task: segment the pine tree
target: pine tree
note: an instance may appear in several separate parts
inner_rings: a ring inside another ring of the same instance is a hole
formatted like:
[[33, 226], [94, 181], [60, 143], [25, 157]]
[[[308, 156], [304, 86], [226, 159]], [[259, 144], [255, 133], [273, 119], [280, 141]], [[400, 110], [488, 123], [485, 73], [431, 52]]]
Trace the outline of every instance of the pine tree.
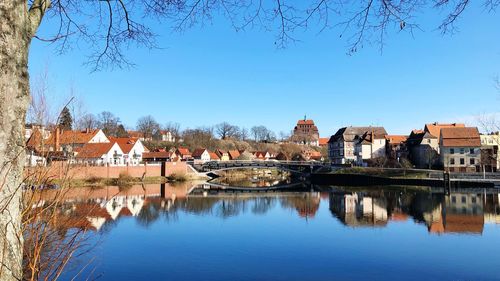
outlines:
[[60, 128], [66, 130], [72, 130], [73, 119], [69, 110], [67, 107], [64, 107], [61, 113], [59, 124]]

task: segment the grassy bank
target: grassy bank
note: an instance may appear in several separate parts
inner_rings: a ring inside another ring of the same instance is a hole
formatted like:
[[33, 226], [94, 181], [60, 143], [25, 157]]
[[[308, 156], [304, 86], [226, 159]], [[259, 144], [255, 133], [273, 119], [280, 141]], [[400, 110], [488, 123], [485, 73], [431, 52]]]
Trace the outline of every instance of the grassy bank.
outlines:
[[428, 177], [428, 172], [426, 171], [411, 170], [401, 169], [386, 169], [366, 167], [354, 167], [350, 168], [346, 168], [340, 169], [330, 173], [337, 174], [354, 174], [374, 176], [396, 178], [413, 178], [422, 179]]

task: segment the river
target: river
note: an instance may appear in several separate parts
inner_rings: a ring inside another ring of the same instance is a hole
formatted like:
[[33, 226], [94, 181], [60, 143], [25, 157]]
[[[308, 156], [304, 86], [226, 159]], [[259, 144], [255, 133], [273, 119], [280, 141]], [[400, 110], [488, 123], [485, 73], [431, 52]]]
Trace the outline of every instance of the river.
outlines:
[[[197, 184], [183, 183], [175, 185], [161, 185], [157, 184], [124, 188], [113, 187], [97, 188], [74, 188], [65, 193], [61, 216], [71, 217], [69, 228], [85, 229], [85, 244], [67, 268], [61, 279], [95, 280], [326, 280], [500, 280], [500, 195], [495, 190], [453, 190], [448, 196], [437, 190], [417, 190], [398, 188], [344, 189], [332, 187], [309, 187], [303, 192], [232, 193], [218, 192], [189, 193]], [[44, 191], [43, 200], [50, 201], [50, 191]]]

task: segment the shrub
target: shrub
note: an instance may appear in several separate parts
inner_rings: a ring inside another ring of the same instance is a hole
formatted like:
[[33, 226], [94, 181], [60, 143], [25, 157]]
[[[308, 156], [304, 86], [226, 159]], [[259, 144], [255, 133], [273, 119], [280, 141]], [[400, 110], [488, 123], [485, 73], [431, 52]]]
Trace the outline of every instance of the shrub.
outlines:
[[126, 172], [121, 172], [116, 180], [116, 185], [121, 186], [129, 186], [134, 182], [134, 178], [127, 173]]
[[173, 173], [169, 176], [167, 176], [167, 178], [170, 182], [171, 181], [183, 182], [187, 180], [187, 178], [185, 174], [179, 174]]
[[87, 178], [86, 181], [91, 184], [97, 184], [102, 182], [103, 180], [103, 178], [96, 176], [91, 176]]

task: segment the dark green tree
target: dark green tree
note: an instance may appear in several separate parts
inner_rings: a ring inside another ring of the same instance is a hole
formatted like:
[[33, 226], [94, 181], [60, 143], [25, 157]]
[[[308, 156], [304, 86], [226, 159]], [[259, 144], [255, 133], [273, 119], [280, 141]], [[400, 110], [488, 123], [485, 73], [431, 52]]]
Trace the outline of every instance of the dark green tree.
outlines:
[[73, 120], [70, 110], [66, 107], [64, 107], [61, 113], [58, 124], [61, 129], [66, 130], [72, 130]]

